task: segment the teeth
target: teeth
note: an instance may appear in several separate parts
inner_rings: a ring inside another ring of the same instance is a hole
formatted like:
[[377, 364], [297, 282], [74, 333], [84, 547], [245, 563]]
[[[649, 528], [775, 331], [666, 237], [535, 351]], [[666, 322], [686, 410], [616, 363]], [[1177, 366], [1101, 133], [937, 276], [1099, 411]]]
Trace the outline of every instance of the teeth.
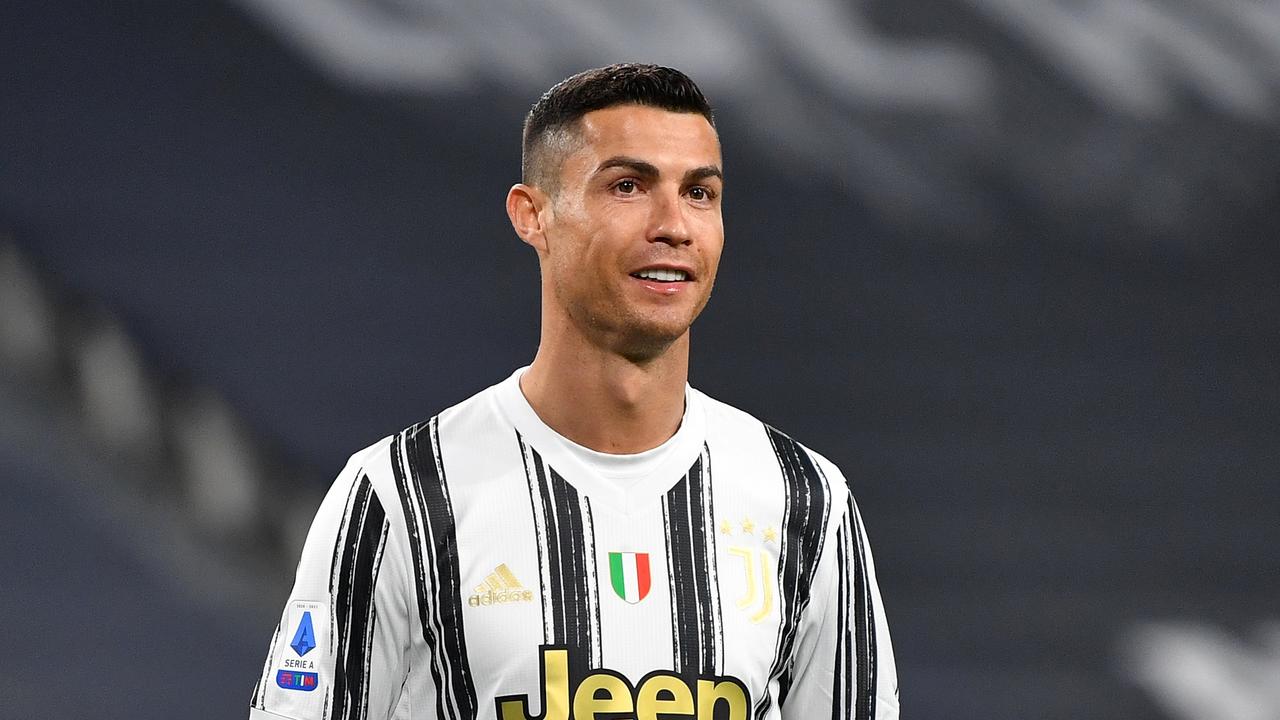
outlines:
[[641, 278], [667, 282], [678, 281], [682, 281], [687, 279], [687, 275], [684, 271], [665, 269], [647, 269], [639, 272], [634, 275]]

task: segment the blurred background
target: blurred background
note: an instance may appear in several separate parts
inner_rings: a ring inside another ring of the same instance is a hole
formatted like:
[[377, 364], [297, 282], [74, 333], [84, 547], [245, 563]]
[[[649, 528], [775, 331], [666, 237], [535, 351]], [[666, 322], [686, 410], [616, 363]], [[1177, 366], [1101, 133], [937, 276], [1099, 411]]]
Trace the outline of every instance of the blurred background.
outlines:
[[210, 0], [104, 3], [51, 0], [0, 5], [0, 563], [1, 717], [243, 718], [312, 513], [348, 454], [493, 384], [533, 357], [537, 335], [537, 260], [510, 232], [501, 204], [519, 169], [519, 122], [542, 90], [573, 71], [627, 59], [668, 63], [691, 73], [715, 103], [725, 151], [727, 248], [715, 297], [694, 332], [693, 384], [786, 430], [844, 467], [866, 516], [896, 644], [905, 719], [1266, 720], [1280, 718], [1280, 288], [1280, 2], [1243, 0], [837, 0], [631, 3], [401, 0]]

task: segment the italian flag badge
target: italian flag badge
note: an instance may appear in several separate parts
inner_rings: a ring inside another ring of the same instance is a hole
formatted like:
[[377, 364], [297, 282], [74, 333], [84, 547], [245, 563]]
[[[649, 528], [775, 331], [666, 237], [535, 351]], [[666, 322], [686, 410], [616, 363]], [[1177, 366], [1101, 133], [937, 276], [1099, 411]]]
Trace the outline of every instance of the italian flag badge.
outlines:
[[648, 595], [651, 585], [649, 553], [619, 552], [609, 552], [611, 584], [616, 594], [625, 601], [632, 604], [639, 603]]

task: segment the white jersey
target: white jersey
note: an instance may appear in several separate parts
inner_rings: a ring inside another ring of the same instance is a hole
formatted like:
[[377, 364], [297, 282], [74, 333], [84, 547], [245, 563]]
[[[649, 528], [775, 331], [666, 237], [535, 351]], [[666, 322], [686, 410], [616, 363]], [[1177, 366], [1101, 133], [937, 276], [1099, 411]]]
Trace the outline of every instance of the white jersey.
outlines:
[[687, 387], [685, 416], [676, 434], [656, 449], [633, 455], [607, 455], [574, 444], [541, 422], [518, 388], [519, 370], [506, 381], [353, 456], [322, 503], [305, 544], [295, 583], [252, 696], [250, 718], [499, 720], [687, 717], [702, 720], [792, 719], [881, 720], [898, 718], [897, 676], [870, 551], [858, 512], [842, 475], [831, 462], [750, 416]]

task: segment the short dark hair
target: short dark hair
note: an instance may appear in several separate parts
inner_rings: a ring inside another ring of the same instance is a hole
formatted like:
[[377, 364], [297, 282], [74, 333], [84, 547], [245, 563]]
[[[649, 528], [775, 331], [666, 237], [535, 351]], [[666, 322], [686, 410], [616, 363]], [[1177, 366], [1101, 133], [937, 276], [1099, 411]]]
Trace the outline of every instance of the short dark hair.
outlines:
[[553, 135], [575, 124], [584, 115], [590, 112], [620, 105], [634, 104], [674, 111], [700, 114], [714, 127], [713, 111], [706, 98], [693, 80], [679, 70], [651, 64], [621, 63], [578, 73], [553, 86], [533, 105], [524, 122], [522, 146], [522, 182], [554, 193], [557, 185], [561, 157], [554, 157], [549, 146]]

